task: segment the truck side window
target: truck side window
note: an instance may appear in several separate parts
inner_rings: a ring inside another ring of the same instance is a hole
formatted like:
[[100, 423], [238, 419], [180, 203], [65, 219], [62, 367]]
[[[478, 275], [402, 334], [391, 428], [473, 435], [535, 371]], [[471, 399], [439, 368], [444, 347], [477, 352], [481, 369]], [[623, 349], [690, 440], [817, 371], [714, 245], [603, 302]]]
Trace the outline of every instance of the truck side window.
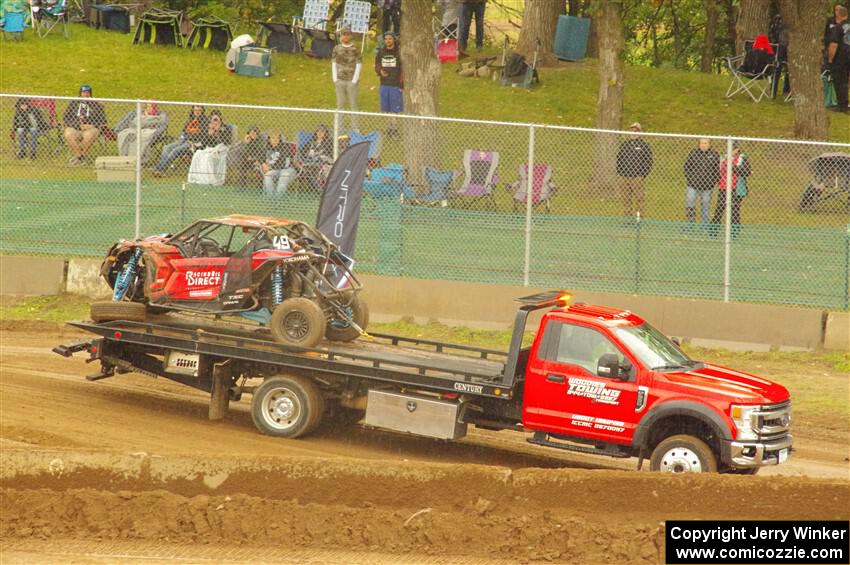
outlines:
[[564, 323], [551, 320], [545, 326], [543, 335], [541, 339], [537, 355], [539, 359], [547, 361], [556, 361], [557, 357], [557, 350], [560, 331]]
[[557, 362], [580, 366], [592, 375], [596, 375], [598, 362], [602, 355], [609, 353], [617, 354], [621, 363], [625, 361], [625, 357], [622, 353], [606, 336], [592, 329], [581, 326], [569, 324], [561, 324], [557, 353]]

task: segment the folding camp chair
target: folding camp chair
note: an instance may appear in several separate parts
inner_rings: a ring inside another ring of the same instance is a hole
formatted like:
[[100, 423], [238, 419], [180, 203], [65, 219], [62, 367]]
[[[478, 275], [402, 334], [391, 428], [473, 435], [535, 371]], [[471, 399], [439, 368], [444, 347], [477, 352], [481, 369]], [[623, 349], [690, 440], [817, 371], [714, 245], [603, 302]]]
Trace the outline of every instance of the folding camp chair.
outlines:
[[298, 30], [292, 24], [269, 22], [258, 22], [261, 26], [258, 34], [257, 45], [276, 50], [281, 53], [298, 53], [303, 51], [302, 37]]
[[739, 93], [744, 92], [755, 102], [759, 102], [763, 98], [771, 96], [772, 88], [772, 81], [776, 75], [775, 70], [779, 64], [778, 58], [779, 48], [778, 44], [769, 44], [774, 53], [770, 54], [765, 50], [754, 48], [755, 40], [747, 40], [744, 45], [744, 54], [726, 58], [726, 65], [732, 76], [732, 79], [726, 93], [726, 98], [730, 98]]
[[4, 0], [0, 6], [0, 27], [2, 31], [4, 39], [8, 39], [22, 40], [24, 30], [26, 26], [27, 10], [27, 3], [22, 0]]
[[310, 49], [305, 53], [309, 56], [319, 58], [329, 58], [335, 45], [335, 36], [327, 31], [327, 26], [330, 4], [329, 0], [306, 0], [302, 16], [293, 16], [292, 25], [299, 35], [298, 41], [302, 45], [306, 45], [306, 38], [311, 38]]
[[447, 206], [452, 187], [456, 178], [460, 176], [461, 172], [434, 169], [430, 167], [424, 167], [424, 178], [428, 188], [428, 192], [416, 194], [413, 200], [417, 204]]
[[459, 20], [453, 20], [444, 24], [441, 20], [434, 18], [433, 23], [435, 42], [435, 53], [441, 63], [452, 62], [457, 62], [459, 58]]
[[363, 191], [375, 198], [400, 198], [402, 199], [414, 197], [414, 190], [406, 183], [405, 176], [404, 166], [400, 164], [390, 164], [384, 167], [380, 167], [372, 170], [369, 177], [363, 183]]
[[[551, 205], [550, 200], [556, 191], [556, 187], [552, 182], [553, 169], [550, 165], [541, 163], [535, 163], [533, 167], [531, 202], [533, 207], [543, 203], [548, 213], [551, 209]], [[527, 206], [528, 170], [528, 164], [519, 165], [518, 170], [519, 177], [517, 181], [509, 184], [508, 188], [514, 192], [513, 197], [513, 210], [516, 212], [518, 208]]]
[[33, 11], [35, 19], [35, 25], [36, 31], [39, 37], [43, 38], [60, 25], [64, 38], [69, 38], [69, 18], [66, 7], [66, 0], [40, 0], [37, 4], [33, 5]]
[[336, 21], [336, 28], [337, 34], [344, 27], [348, 27], [352, 33], [361, 35], [362, 39], [361, 46], [361, 53], [365, 50], [366, 35], [369, 30], [371, 15], [371, 3], [367, 1], [357, 0], [346, 0], [344, 7], [342, 18]]
[[800, 212], [813, 212], [818, 210], [822, 203], [835, 199], [839, 209], [843, 207], [845, 211], [850, 212], [850, 153], [831, 152], [822, 154], [810, 160], [808, 165], [812, 175], [812, 180], [803, 192], [801, 196], [798, 208]]
[[380, 148], [381, 142], [380, 133], [376, 131], [371, 132], [367, 134], [363, 134], [357, 131], [352, 131], [349, 137], [349, 145], [352, 145], [363, 142], [369, 142], [370, 144], [368, 155], [369, 162], [367, 166], [369, 170], [380, 166]]
[[50, 98], [34, 98], [29, 101], [31, 106], [39, 108], [43, 113], [48, 126], [48, 130], [41, 133], [48, 145], [49, 152], [54, 155], [58, 155], [65, 151], [64, 132], [63, 128], [57, 116], [56, 101]]
[[482, 200], [488, 203], [495, 210], [495, 201], [493, 197], [493, 190], [500, 180], [496, 174], [499, 161], [499, 153], [494, 151], [474, 150], [464, 150], [464, 179], [461, 186], [454, 196], [470, 201]]

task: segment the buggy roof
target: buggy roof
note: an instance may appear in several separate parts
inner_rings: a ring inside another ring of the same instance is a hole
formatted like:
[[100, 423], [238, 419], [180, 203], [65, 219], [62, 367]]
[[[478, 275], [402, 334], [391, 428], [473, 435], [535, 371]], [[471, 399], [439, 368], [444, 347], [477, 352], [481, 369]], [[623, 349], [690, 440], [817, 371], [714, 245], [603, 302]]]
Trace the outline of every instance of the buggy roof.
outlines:
[[221, 217], [205, 219], [200, 221], [216, 223], [220, 224], [244, 227], [265, 228], [271, 228], [290, 225], [294, 224], [303, 223], [296, 220], [261, 216], [239, 215], [230, 215]]

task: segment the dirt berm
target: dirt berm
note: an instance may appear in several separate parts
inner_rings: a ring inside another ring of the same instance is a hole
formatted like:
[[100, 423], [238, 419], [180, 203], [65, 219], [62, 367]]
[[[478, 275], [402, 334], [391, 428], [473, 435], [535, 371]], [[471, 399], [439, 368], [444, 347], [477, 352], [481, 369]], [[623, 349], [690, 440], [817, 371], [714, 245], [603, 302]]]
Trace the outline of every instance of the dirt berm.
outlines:
[[76, 452], [60, 450], [3, 449], [0, 477], [2, 520], [0, 531], [3, 545], [20, 538], [88, 540], [155, 540], [178, 544], [213, 544], [303, 548], [343, 548], [349, 551], [377, 551], [398, 556], [472, 556], [523, 562], [659, 562], [663, 544], [664, 519], [728, 518], [731, 507], [739, 519], [846, 519], [850, 514], [850, 491], [845, 481], [785, 477], [669, 476], [635, 472], [504, 468], [492, 466], [427, 463], [397, 463], [299, 458], [242, 460]]

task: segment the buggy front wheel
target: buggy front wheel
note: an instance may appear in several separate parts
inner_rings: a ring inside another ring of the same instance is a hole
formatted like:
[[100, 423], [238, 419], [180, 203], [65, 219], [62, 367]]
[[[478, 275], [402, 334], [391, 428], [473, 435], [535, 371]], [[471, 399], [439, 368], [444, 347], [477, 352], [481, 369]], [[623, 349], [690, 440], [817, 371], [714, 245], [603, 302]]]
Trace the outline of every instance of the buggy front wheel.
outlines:
[[[352, 341], [360, 336], [360, 331], [352, 325], [349, 321], [338, 318], [331, 318], [328, 321], [325, 333], [326, 338], [333, 341]], [[365, 331], [369, 321], [369, 311], [366, 303], [356, 294], [349, 306], [345, 307], [346, 312], [360, 329]]]
[[273, 338], [279, 343], [285, 345], [309, 348], [314, 347], [322, 341], [325, 335], [325, 328], [327, 321], [321, 308], [312, 300], [303, 297], [287, 298], [273, 310], [270, 327]]

